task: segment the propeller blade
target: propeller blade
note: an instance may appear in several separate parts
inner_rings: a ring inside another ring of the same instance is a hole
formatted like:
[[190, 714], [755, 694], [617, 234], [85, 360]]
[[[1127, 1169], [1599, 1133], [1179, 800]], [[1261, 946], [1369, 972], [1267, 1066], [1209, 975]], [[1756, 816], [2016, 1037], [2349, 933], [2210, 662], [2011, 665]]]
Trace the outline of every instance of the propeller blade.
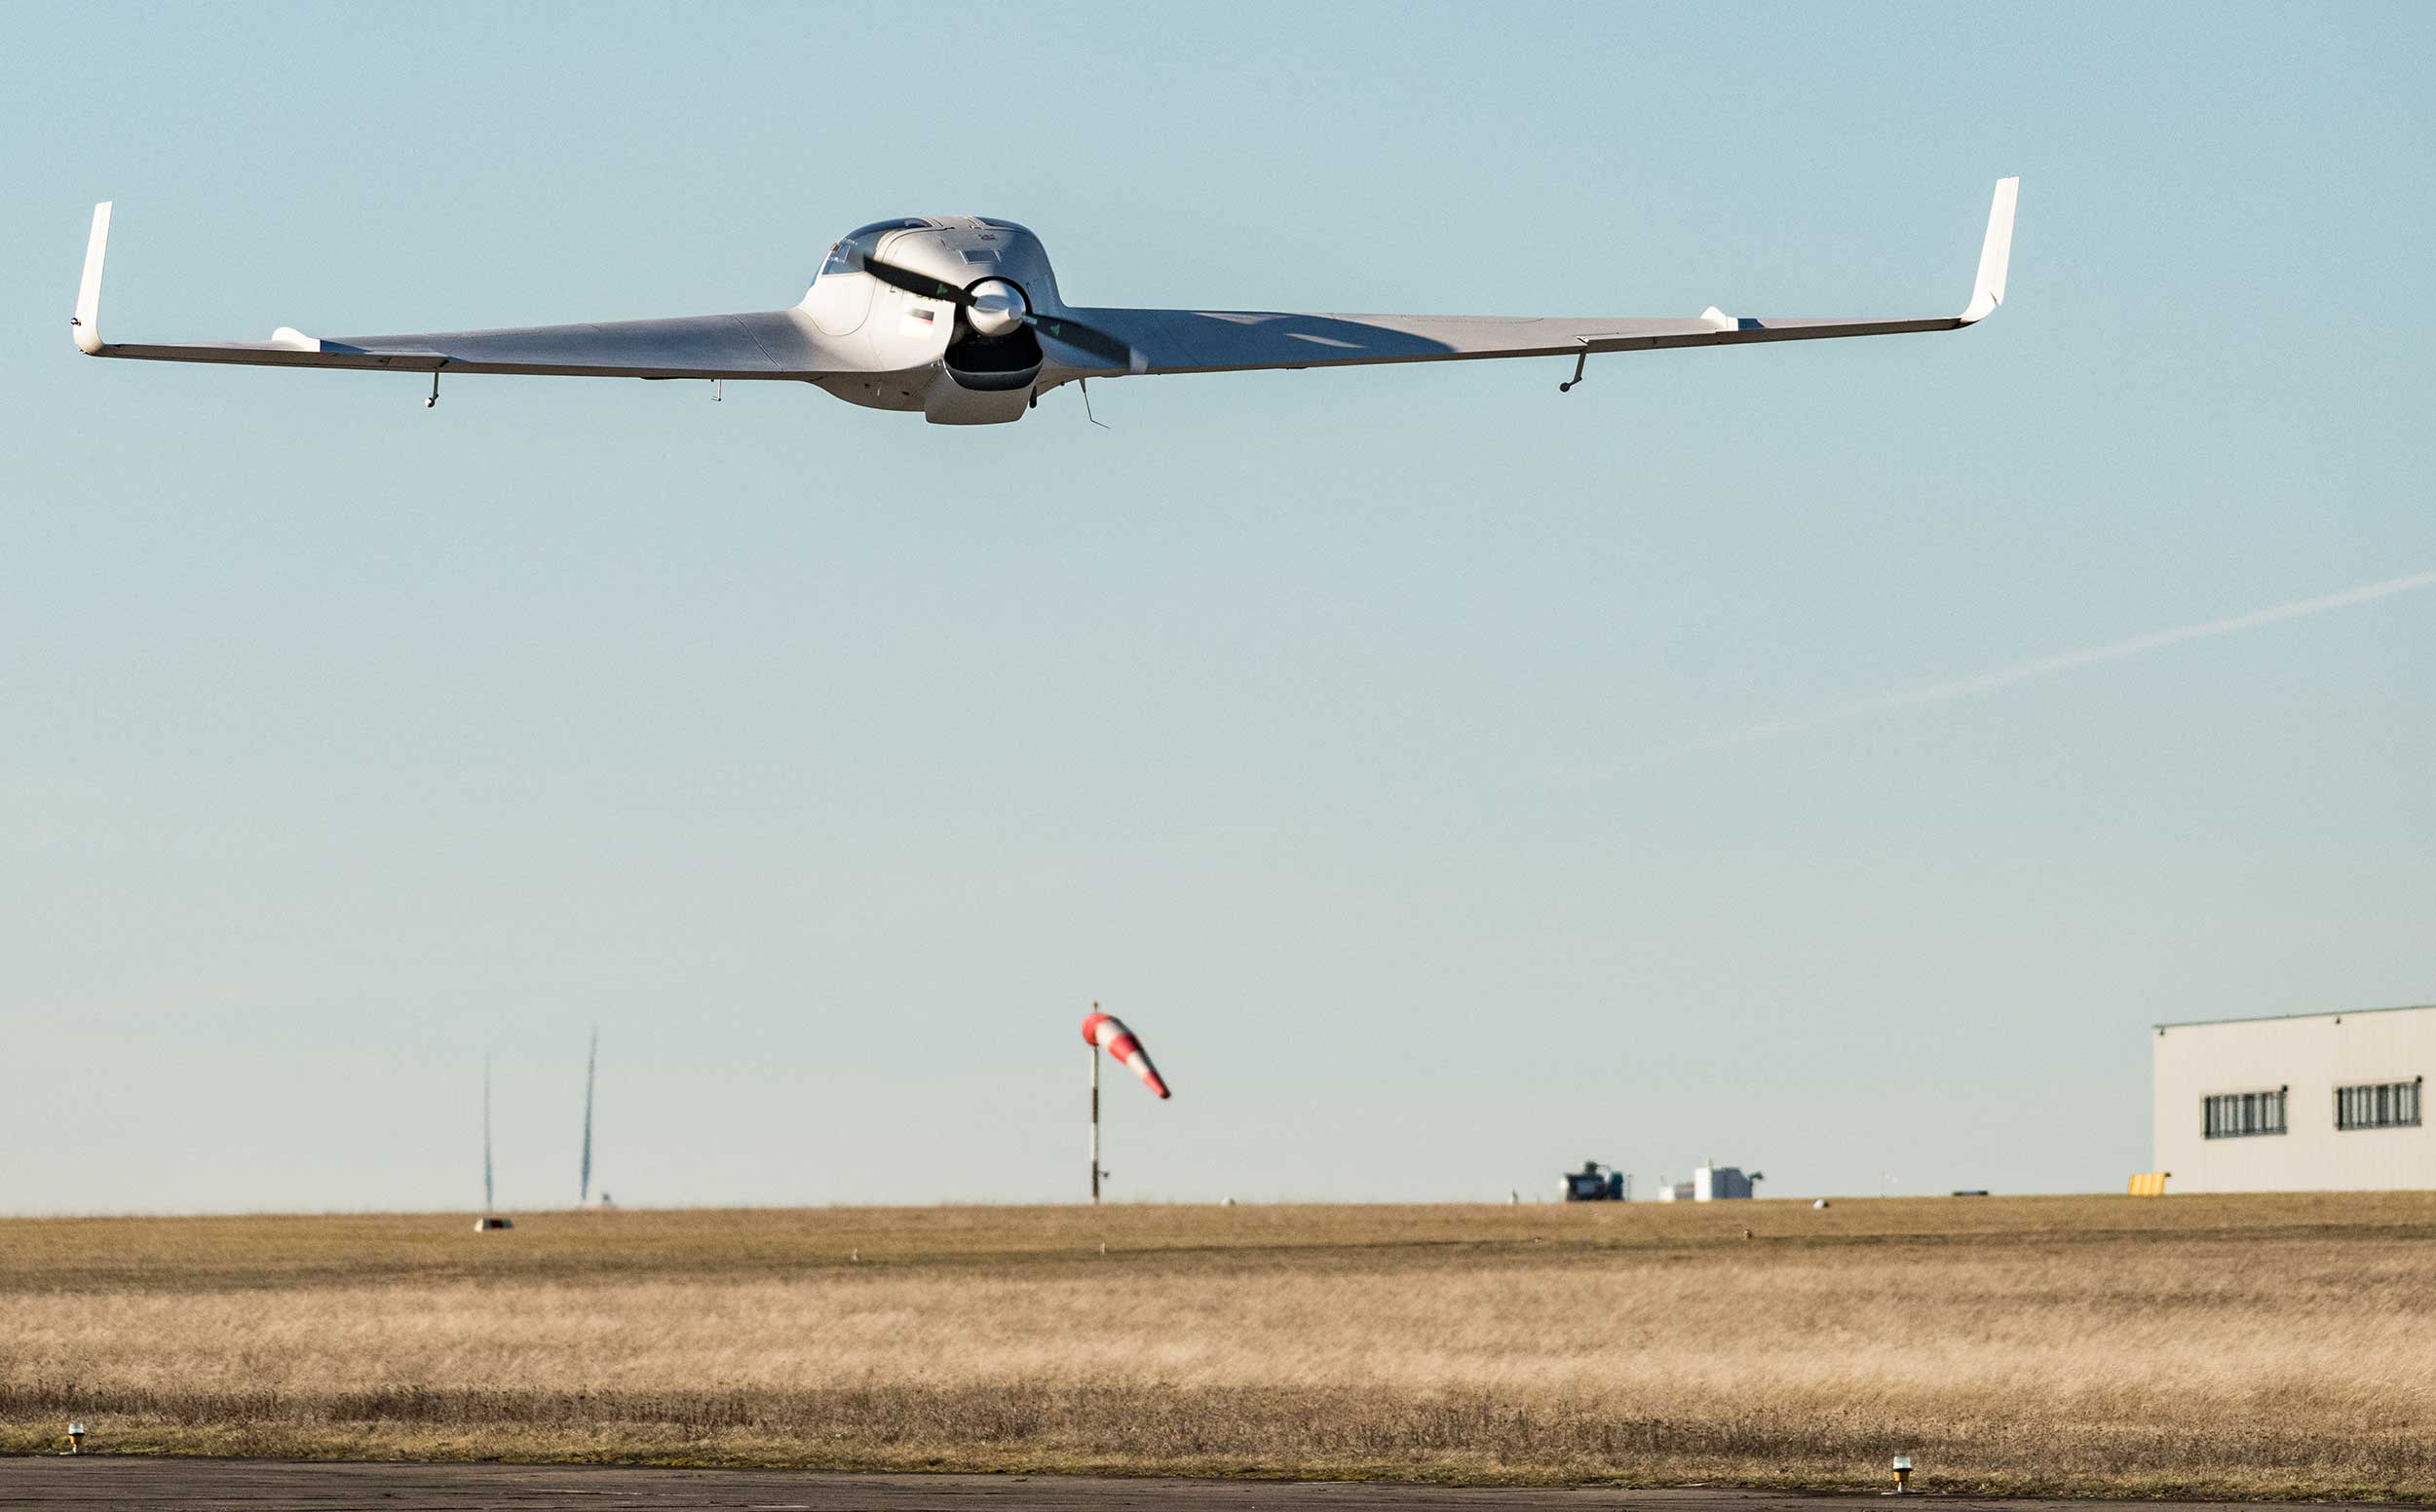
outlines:
[[1044, 317], [1028, 312], [1023, 319], [1039, 331], [1058, 341], [1122, 366], [1130, 366], [1134, 359], [1133, 351], [1128, 344], [1116, 336], [1080, 322], [1057, 317]]
[[883, 282], [921, 296], [947, 302], [962, 308], [971, 307], [973, 296], [966, 289], [925, 274], [866, 255], [862, 259], [862, 269]]
[[[1084, 323], [1057, 317], [1043, 317], [1026, 309], [1021, 316], [1024, 322], [1051, 338], [1121, 366], [1130, 366], [1136, 358], [1130, 346], [1121, 339]], [[922, 296], [971, 310], [975, 301], [971, 291], [923, 273], [866, 255], [861, 260], [863, 269], [884, 283]]]

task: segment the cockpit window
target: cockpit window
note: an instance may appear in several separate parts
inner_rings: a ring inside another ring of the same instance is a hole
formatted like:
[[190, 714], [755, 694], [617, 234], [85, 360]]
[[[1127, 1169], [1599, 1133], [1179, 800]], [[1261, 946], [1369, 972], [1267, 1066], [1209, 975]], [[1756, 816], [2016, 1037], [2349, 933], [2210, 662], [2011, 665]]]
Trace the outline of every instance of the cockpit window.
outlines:
[[881, 238], [894, 231], [926, 229], [930, 223], [924, 219], [907, 217], [878, 222], [856, 229], [833, 246], [819, 272], [823, 276], [835, 272], [860, 272], [863, 257], [872, 251]]
[[997, 230], [1018, 233], [1027, 237], [1032, 234], [1025, 228], [1013, 222], [990, 217], [975, 217], [979, 224]]

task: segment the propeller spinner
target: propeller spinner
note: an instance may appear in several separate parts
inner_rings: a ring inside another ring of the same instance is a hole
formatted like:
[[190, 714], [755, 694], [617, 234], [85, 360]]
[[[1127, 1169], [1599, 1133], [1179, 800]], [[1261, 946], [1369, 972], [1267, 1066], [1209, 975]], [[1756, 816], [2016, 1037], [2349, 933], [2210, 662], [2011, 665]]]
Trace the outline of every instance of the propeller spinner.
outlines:
[[969, 291], [971, 299], [964, 309], [968, 321], [978, 335], [994, 339], [1009, 335], [1021, 327], [1029, 311], [1028, 301], [1019, 286], [1004, 279], [990, 278], [976, 283]]
[[924, 297], [948, 303], [960, 308], [976, 335], [1001, 338], [1022, 325], [1109, 361], [1130, 367], [1136, 359], [1131, 348], [1122, 339], [1091, 326], [1063, 318], [1044, 318], [1032, 309], [1021, 287], [1002, 278], [985, 278], [967, 288], [866, 254], [860, 261], [864, 270], [883, 282]]

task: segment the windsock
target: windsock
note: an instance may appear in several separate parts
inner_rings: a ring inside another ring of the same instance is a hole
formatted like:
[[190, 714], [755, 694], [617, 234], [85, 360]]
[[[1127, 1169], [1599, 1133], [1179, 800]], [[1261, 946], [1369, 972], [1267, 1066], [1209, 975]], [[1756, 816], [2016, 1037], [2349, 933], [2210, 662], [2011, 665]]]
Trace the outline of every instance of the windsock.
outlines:
[[1103, 1012], [1093, 1012], [1083, 1021], [1082, 1032], [1087, 1043], [1106, 1049], [1111, 1056], [1130, 1069], [1152, 1092], [1161, 1099], [1169, 1098], [1171, 1094], [1138, 1040], [1120, 1019]]

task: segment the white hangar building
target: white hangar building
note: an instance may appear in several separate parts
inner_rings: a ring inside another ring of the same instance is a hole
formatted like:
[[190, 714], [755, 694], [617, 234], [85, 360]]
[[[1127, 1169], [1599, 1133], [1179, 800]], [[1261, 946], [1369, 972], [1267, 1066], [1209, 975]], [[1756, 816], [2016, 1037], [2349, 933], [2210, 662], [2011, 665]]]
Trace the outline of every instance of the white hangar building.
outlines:
[[2169, 1173], [2168, 1192], [2436, 1189], [2436, 1133], [2421, 1124], [2424, 1074], [2436, 1068], [2436, 1004], [2334, 1013], [2157, 1025], [2153, 1037], [2153, 1169]]

